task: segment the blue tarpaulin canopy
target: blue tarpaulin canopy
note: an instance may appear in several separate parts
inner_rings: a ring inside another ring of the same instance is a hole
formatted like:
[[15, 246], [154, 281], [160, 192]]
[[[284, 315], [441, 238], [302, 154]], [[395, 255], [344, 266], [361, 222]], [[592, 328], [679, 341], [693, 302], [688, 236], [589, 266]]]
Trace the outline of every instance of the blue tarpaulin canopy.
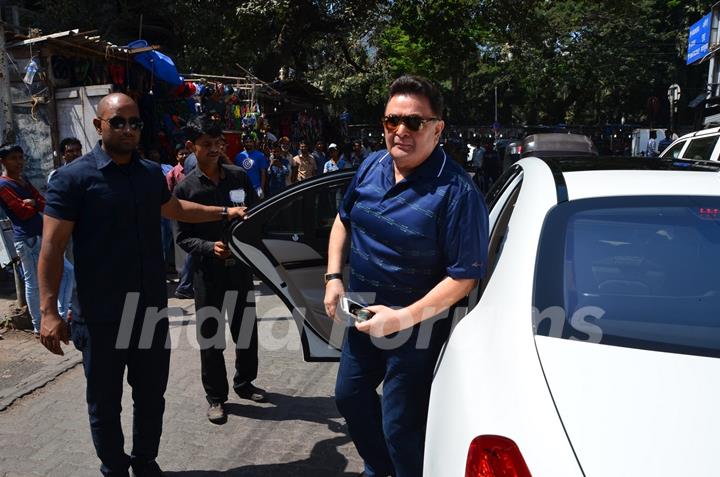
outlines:
[[[183, 78], [180, 76], [172, 59], [162, 53], [154, 51], [147, 51], [134, 55], [134, 59], [146, 69], [154, 73], [155, 77], [168, 83], [175, 86], [180, 86], [183, 82]], [[146, 48], [149, 44], [144, 40], [137, 40], [128, 44], [128, 49]]]

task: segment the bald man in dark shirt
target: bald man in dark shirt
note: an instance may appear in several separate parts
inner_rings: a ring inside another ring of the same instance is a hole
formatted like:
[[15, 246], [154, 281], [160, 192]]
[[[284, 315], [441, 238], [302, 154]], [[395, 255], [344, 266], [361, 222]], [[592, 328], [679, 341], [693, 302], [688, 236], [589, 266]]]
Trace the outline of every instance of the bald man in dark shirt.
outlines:
[[[72, 339], [75, 347], [81, 351], [87, 384], [87, 400], [92, 437], [104, 476], [129, 476], [129, 466], [136, 477], [155, 477], [164, 475], [156, 462], [161, 433], [170, 354], [168, 334], [167, 303], [165, 278], [159, 222], [161, 216], [194, 223], [244, 217], [244, 208], [210, 207], [179, 200], [171, 196], [159, 165], [141, 158], [136, 151], [143, 125], [137, 104], [127, 95], [115, 93], [102, 98], [93, 123], [102, 139], [91, 152], [58, 170], [49, 185], [44, 220], [44, 233], [39, 263], [39, 278], [42, 320], [41, 341], [52, 353], [63, 354], [60, 343], [68, 344], [69, 330], [58, 314], [57, 299], [65, 248], [71, 235], [73, 239], [78, 300], [73, 305]], [[134, 400], [133, 443], [131, 456], [125, 454], [120, 419], [123, 378], [126, 369]]]

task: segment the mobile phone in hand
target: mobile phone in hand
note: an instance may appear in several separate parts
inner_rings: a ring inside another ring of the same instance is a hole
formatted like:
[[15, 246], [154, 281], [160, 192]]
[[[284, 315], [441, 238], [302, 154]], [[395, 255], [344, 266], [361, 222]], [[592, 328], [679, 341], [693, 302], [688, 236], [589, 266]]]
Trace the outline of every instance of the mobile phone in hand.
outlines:
[[367, 309], [366, 306], [356, 302], [350, 299], [345, 296], [341, 297], [341, 308], [345, 313], [353, 318], [355, 322], [363, 322], [369, 320], [375, 314]]

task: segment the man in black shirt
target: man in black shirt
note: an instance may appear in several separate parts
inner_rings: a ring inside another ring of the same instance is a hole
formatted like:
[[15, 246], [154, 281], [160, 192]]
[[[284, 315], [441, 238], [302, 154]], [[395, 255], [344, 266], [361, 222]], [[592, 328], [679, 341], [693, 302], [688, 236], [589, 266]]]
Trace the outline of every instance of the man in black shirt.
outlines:
[[[209, 406], [207, 416], [212, 423], [221, 424], [227, 420], [224, 404], [228, 398], [228, 386], [223, 351], [225, 347], [225, 315], [230, 321], [231, 335], [236, 346], [235, 373], [232, 387], [240, 397], [257, 401], [265, 400], [264, 391], [251, 384], [258, 374], [258, 345], [256, 319], [253, 306], [244, 316], [246, 300], [253, 289], [252, 274], [248, 267], [231, 257], [225, 236], [228, 224], [225, 220], [201, 224], [178, 222], [177, 242], [181, 248], [197, 257], [198, 265], [194, 273], [195, 302], [197, 322], [197, 338], [200, 345], [202, 380]], [[186, 126], [187, 147], [197, 157], [197, 165], [174, 190], [178, 198], [202, 204], [229, 207], [239, 205], [251, 207], [259, 201], [248, 175], [237, 166], [225, 164], [220, 157], [221, 125], [207, 116], [201, 115]], [[236, 299], [231, 297], [237, 291]]]

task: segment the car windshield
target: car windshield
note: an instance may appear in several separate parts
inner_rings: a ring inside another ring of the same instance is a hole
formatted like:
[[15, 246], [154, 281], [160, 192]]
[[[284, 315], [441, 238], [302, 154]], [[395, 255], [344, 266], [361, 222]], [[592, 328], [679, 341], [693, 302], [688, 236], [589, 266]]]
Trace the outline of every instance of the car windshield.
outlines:
[[669, 196], [665, 197], [623, 197], [579, 200], [561, 204], [551, 211], [545, 222], [540, 245], [534, 295], [536, 334], [637, 348], [720, 357], [720, 197]]

